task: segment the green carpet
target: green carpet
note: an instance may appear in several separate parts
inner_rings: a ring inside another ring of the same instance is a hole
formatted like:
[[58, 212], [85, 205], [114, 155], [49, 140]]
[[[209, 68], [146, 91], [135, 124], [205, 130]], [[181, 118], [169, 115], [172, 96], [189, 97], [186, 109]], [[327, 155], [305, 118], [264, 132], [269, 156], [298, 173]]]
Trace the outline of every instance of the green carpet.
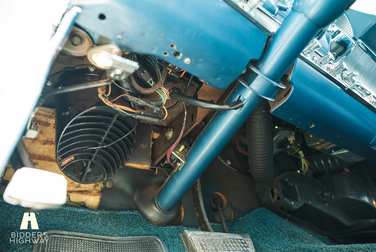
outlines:
[[[109, 211], [82, 209], [69, 207], [63, 207], [59, 209], [51, 210], [43, 210], [36, 214], [39, 230], [20, 230], [24, 209], [20, 207], [10, 205], [2, 201], [0, 204], [1, 220], [0, 241], [0, 251], [31, 251], [31, 244], [18, 244], [10, 243], [11, 233], [23, 231], [32, 232], [41, 232], [49, 230], [57, 230], [70, 231], [100, 235], [111, 236], [130, 236], [153, 235], [160, 237], [171, 252], [186, 251], [180, 236], [184, 229], [190, 229], [181, 226], [163, 227], [157, 227], [150, 224], [145, 220], [141, 216], [138, 212], [130, 211]], [[228, 224], [229, 231], [233, 233], [248, 233], [252, 238], [256, 251], [372, 251], [376, 251], [376, 244], [358, 245], [326, 245], [315, 237], [264, 208], [261, 208], [254, 211], [242, 218]], [[220, 225], [214, 224], [215, 231], [221, 231]]]

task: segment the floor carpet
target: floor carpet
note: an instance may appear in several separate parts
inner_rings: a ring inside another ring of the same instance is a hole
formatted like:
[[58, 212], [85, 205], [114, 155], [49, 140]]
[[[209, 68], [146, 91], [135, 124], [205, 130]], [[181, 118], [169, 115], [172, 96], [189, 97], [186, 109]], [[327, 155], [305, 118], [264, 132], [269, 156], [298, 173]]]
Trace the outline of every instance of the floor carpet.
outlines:
[[[23, 244], [11, 242], [12, 232], [41, 232], [49, 230], [57, 230], [70, 231], [100, 235], [111, 236], [131, 236], [154, 235], [160, 237], [166, 245], [170, 252], [186, 251], [180, 236], [184, 229], [189, 229], [182, 226], [161, 227], [157, 227], [150, 224], [136, 211], [113, 211], [93, 210], [68, 207], [64, 207], [53, 210], [43, 210], [36, 213], [39, 230], [31, 230], [30, 224], [28, 230], [19, 230], [25, 210], [21, 207], [17, 206], [13, 206], [1, 201], [0, 204], [1, 220], [0, 237], [0, 251], [31, 251], [32, 244]], [[231, 233], [248, 233], [252, 238], [256, 251], [359, 251], [376, 251], [376, 244], [352, 245], [328, 245], [324, 243], [311, 234], [281, 218], [268, 210], [263, 208], [260, 208], [233, 222], [228, 222], [228, 228]], [[221, 231], [221, 225], [214, 224], [213, 227], [216, 231]]]

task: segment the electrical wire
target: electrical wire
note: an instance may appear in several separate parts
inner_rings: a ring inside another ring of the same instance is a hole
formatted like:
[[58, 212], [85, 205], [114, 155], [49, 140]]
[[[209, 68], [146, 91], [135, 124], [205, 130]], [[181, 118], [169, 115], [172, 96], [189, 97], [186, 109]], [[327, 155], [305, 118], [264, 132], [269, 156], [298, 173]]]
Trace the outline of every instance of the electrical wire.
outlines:
[[287, 152], [289, 155], [300, 159], [302, 164], [302, 169], [304, 175], [308, 170], [309, 166], [309, 162], [305, 159], [303, 151], [296, 149], [295, 146], [291, 146], [299, 156], [295, 156], [294, 154], [287, 151]]
[[106, 148], [120, 141], [129, 135], [136, 129], [137, 125], [137, 121], [138, 120], [134, 119], [135, 124], [131, 131], [130, 131], [126, 134], [120, 138], [110, 144], [103, 146], [93, 147], [85, 149], [85, 150], [98, 149]]
[[[187, 84], [184, 90], [183, 91], [184, 96], [186, 94], [187, 94], [189, 87], [191, 84], [194, 76], [192, 75], [191, 75]], [[175, 104], [168, 108], [167, 109], [168, 111], [173, 109], [177, 107], [181, 102], [179, 99]]]
[[239, 140], [237, 140], [236, 145], [238, 151], [243, 154], [248, 156], [248, 152], [243, 149], [240, 145]]
[[162, 106], [162, 108], [163, 108], [165, 112], [165, 117], [161, 120], [165, 120], [167, 118], [168, 114], [168, 112], [165, 106]]
[[187, 111], [186, 105], [183, 101], [184, 111], [184, 117], [183, 121], [182, 128], [179, 135], [177, 139], [174, 143], [169, 149], [167, 153], [167, 160], [171, 165], [170, 155], [173, 150], [177, 145], [180, 141], [184, 133], [185, 125], [186, 127]]
[[249, 173], [239, 170], [236, 168], [228, 164], [219, 156], [216, 157], [220, 160], [220, 162], [230, 169], [243, 175], [247, 175], [245, 176], [251, 177], [251, 175]]
[[183, 72], [180, 76], [180, 78], [182, 78], [186, 72], [186, 71], [181, 69], [180, 71], [184, 71]]
[[131, 92], [131, 90], [123, 87], [118, 84], [114, 81], [113, 84], [117, 86], [119, 88], [127, 92]]
[[124, 111], [125, 109], [125, 112], [130, 112], [136, 114], [140, 113], [142, 111], [135, 110], [129, 107], [121, 105], [115, 104], [110, 101], [106, 98], [108, 96], [104, 97], [106, 95], [98, 94], [98, 97], [108, 106], [119, 109], [119, 110], [123, 110]]
[[111, 83], [109, 86], [109, 90], [107, 96], [106, 94], [107, 98], [111, 93]]
[[171, 92], [170, 95], [171, 98], [179, 100], [183, 102], [185, 102], [198, 107], [216, 110], [222, 111], [229, 110], [235, 110], [243, 107], [244, 105], [242, 100], [240, 99], [234, 102], [227, 104], [219, 104], [212, 102], [204, 100], [194, 98], [194, 97], [187, 96], [183, 94], [176, 92]]

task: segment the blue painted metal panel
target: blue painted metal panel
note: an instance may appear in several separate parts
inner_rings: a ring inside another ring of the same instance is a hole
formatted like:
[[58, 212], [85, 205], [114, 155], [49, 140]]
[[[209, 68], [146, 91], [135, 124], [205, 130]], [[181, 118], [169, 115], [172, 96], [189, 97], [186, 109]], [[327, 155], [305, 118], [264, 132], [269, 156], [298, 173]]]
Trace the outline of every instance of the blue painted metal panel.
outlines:
[[[192, 185], [235, 133], [247, 119], [262, 100], [261, 96], [271, 97], [277, 92], [278, 87], [271, 85], [269, 81], [251, 71], [244, 79], [250, 84], [250, 88], [246, 87], [239, 84], [229, 97], [228, 101], [230, 102], [240, 95], [248, 100], [245, 106], [239, 111], [232, 111], [218, 112], [209, 123], [190, 150], [186, 158], [186, 162], [181, 169], [171, 175], [158, 192], [156, 200], [161, 210], [166, 211], [170, 211], [176, 205], [186, 192]], [[293, 9], [279, 29], [272, 38], [260, 60], [255, 64], [262, 74], [275, 81], [279, 80], [285, 72], [293, 63], [303, 49], [313, 37], [319, 28], [316, 23], [323, 23], [329, 19], [334, 20], [339, 10], [343, 13], [344, 7], [350, 0], [343, 1], [335, 0], [315, 0], [317, 6], [311, 1], [296, 0], [294, 4], [303, 10], [303, 14]], [[308, 11], [315, 18], [313, 24], [304, 11]], [[313, 12], [302, 4], [306, 2], [311, 8], [319, 6]], [[321, 3], [326, 1], [329, 2], [329, 5]], [[258, 94], [249, 89], [257, 90]]]
[[[291, 78], [293, 89], [288, 99], [271, 112], [272, 114], [301, 128], [368, 159], [376, 163], [376, 151], [367, 145], [375, 145], [376, 127], [376, 114], [374, 113], [347, 94], [343, 90], [302, 60], [298, 59], [294, 67]], [[313, 124], [316, 125], [312, 128], [308, 127]]]
[[[153, 0], [138, 0], [134, 1], [128, 0], [72, 0], [70, 4], [80, 6], [83, 11], [76, 23], [84, 28], [108, 38], [118, 45], [124, 50], [144, 54], [152, 55], [167, 61], [208, 82], [212, 86], [220, 89], [225, 88], [241, 74], [249, 61], [260, 57], [266, 43], [268, 36], [246, 18], [222, 0], [184, 0], [180, 1], [172, 0], [157, 1]], [[182, 54], [181, 58], [174, 56], [175, 50]], [[192, 59], [190, 64], [183, 63], [186, 58]], [[99, 19], [100, 14], [106, 15], [104, 20]], [[176, 46], [176, 50], [171, 48], [172, 44]], [[164, 56], [164, 52], [168, 52], [168, 56]]]
[[[164, 184], [158, 193], [157, 198], [157, 203], [162, 210], [169, 211], [174, 207], [186, 192], [199, 177], [219, 153], [231, 138], [245, 122], [262, 100], [262, 97], [273, 97], [280, 88], [271, 84], [268, 79], [276, 80], [279, 80], [285, 72], [293, 63], [305, 46], [313, 37], [319, 28], [299, 12], [292, 11], [276, 33], [271, 41], [262, 57], [256, 64], [261, 72], [269, 78], [264, 77], [253, 72], [246, 73], [245, 79], [247, 83], [251, 83], [250, 87], [238, 83], [237, 87], [233, 91], [227, 100], [228, 103], [235, 101], [240, 96], [247, 101], [241, 110], [217, 112], [191, 148], [186, 158], [186, 162], [181, 169], [175, 172]], [[301, 31], [296, 31], [297, 26]], [[290, 37], [294, 35], [295, 39]]]

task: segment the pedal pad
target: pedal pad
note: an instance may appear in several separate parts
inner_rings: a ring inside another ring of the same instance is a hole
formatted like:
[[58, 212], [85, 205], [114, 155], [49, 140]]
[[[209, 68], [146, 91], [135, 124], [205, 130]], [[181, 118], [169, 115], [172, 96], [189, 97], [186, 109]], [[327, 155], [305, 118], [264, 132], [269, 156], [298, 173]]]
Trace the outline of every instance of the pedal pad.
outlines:
[[253, 244], [251, 239], [248, 234], [240, 234], [222, 233], [216, 232], [194, 231], [190, 231], [186, 230], [181, 234], [185, 247], [188, 252], [225, 252], [229, 251], [234, 252], [255, 252]]
[[47, 231], [42, 234], [48, 239], [48, 242], [42, 243], [34, 243], [33, 246], [32, 252], [101, 252], [105, 251], [110, 252], [135, 252], [139, 251], [148, 252], [168, 252], [166, 246], [162, 240], [155, 236], [139, 236], [117, 237], [103, 236], [88, 234], [71, 232], [61, 231]]

